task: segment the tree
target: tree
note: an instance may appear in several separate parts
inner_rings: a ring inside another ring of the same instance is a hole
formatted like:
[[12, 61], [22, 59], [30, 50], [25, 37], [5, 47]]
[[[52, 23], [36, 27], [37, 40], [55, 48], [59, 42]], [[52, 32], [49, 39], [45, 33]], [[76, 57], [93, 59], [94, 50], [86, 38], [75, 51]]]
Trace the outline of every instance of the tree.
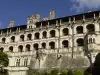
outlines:
[[8, 55], [6, 53], [2, 52], [0, 52], [0, 65], [5, 66], [3, 67], [7, 67], [9, 63]]
[[8, 55], [7, 54], [0, 51], [0, 75], [8, 75], [8, 71], [5, 69], [3, 68], [6, 67], [7, 67], [9, 63]]

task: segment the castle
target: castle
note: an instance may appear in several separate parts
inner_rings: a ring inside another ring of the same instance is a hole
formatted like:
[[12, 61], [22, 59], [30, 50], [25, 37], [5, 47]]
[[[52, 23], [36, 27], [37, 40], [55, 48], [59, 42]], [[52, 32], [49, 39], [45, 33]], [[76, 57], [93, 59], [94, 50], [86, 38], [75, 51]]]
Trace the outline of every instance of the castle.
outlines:
[[[33, 69], [37, 69], [42, 70], [40, 69], [58, 68], [62, 68], [81, 67], [81, 66], [85, 67], [89, 66], [90, 62], [88, 61], [94, 62], [95, 57], [96, 55], [100, 50], [100, 11], [97, 11], [80, 14], [71, 16], [64, 17], [55, 19], [55, 13], [56, 12], [52, 11], [50, 13], [50, 19], [46, 18], [44, 18], [41, 22], [40, 20], [40, 16], [39, 14], [28, 16], [27, 20], [27, 24], [13, 27], [14, 23], [14, 22], [12, 19], [10, 22], [8, 28], [2, 29], [0, 29], [0, 51], [2, 51], [8, 54], [9, 58], [9, 65], [7, 68], [9, 71], [9, 75], [26, 75], [29, 68], [33, 70]], [[89, 61], [89, 56], [92, 59], [90, 60]]]

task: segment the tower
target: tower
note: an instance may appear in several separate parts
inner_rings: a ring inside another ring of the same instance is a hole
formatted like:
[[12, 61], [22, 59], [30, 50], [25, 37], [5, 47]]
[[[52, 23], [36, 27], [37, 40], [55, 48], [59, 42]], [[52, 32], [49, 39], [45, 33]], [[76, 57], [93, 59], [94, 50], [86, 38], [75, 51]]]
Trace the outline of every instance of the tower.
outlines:
[[50, 12], [50, 20], [55, 18], [55, 11], [53, 10], [51, 11]]

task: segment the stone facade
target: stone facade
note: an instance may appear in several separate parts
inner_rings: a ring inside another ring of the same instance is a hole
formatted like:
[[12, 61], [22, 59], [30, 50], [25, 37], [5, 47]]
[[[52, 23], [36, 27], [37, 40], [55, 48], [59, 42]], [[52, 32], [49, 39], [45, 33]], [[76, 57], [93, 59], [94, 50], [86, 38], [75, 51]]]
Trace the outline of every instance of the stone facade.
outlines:
[[88, 59], [87, 56], [89, 56], [92, 58], [92, 62], [94, 62], [94, 59], [96, 55], [100, 50], [100, 11], [95, 11], [97, 12], [92, 12], [76, 15], [60, 18], [43, 21], [40, 21], [40, 15], [38, 14], [29, 16], [27, 19], [27, 25], [23, 25], [14, 27], [12, 27], [14, 25], [11, 25], [11, 27], [0, 30], [0, 50], [3, 51], [8, 54], [9, 58], [9, 65], [7, 68], [9, 71], [9, 75], [26, 75], [29, 68], [30, 69], [34, 70], [36, 69], [40, 70], [45, 69], [56, 68], [60, 68], [83, 67], [81, 66], [86, 67], [90, 64]]

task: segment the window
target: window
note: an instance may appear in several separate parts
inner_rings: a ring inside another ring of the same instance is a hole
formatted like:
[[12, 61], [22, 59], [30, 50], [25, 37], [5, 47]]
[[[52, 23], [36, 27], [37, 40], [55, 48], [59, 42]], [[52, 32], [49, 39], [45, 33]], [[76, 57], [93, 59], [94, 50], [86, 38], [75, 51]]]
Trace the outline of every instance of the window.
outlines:
[[36, 44], [38, 43], [34, 44], [34, 49], [37, 50], [38, 50], [38, 44]]
[[28, 58], [27, 58], [25, 59], [24, 60], [24, 66], [26, 66], [27, 68], [28, 62]]
[[68, 40], [64, 40], [62, 43], [64, 48], [68, 48]]
[[89, 43], [92, 43], [92, 38], [89, 38]]
[[89, 38], [89, 43], [95, 43], [95, 39], [93, 38]]
[[86, 25], [88, 26], [86, 27], [88, 32], [95, 32], [95, 29], [94, 24], [88, 24], [90, 25]]
[[43, 33], [43, 38], [47, 38], [47, 32], [45, 30]]
[[42, 43], [42, 48], [45, 49], [46, 49], [46, 43]]
[[36, 33], [35, 34], [35, 39], [39, 39], [40, 35], [38, 32]]
[[28, 34], [27, 36], [27, 40], [32, 40], [32, 34]]
[[77, 34], [83, 33], [83, 26], [79, 26], [76, 28]]
[[2, 48], [1, 46], [0, 51], [3, 52], [4, 50], [3, 46]]
[[4, 44], [6, 40], [6, 38], [2, 38], [2, 43]]
[[19, 67], [20, 65], [20, 59], [17, 59], [16, 63], [16, 67]]
[[19, 52], [22, 52], [23, 50], [23, 46], [21, 44], [18, 48]]
[[84, 40], [82, 38], [78, 38], [80, 39], [77, 39], [77, 45], [80, 46], [84, 46]]
[[26, 46], [26, 51], [30, 51], [30, 45], [28, 43]]
[[51, 30], [50, 33], [50, 37], [55, 37], [55, 30]]
[[11, 38], [11, 42], [15, 42], [15, 36], [12, 36]]
[[20, 37], [20, 41], [24, 41], [24, 35], [21, 35]]
[[55, 49], [55, 42], [51, 42], [49, 43], [50, 49]]
[[9, 47], [9, 51], [12, 52], [13, 52], [13, 47], [11, 47], [13, 46]]
[[69, 34], [69, 32], [68, 28], [64, 28], [63, 31], [63, 35], [65, 36]]

